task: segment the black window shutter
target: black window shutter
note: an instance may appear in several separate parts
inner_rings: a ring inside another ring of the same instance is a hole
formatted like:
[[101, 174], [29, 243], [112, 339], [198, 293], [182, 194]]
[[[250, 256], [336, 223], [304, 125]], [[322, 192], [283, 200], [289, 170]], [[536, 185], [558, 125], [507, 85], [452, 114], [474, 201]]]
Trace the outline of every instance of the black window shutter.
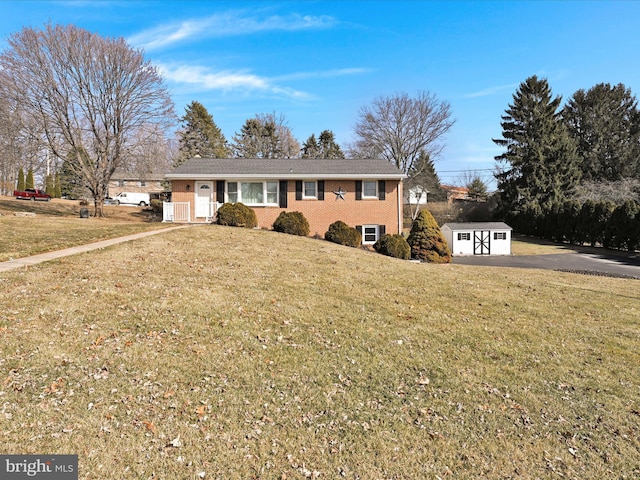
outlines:
[[386, 232], [386, 226], [384, 225], [378, 225], [379, 235], [380, 236], [384, 235]]
[[296, 181], [296, 191], [295, 195], [296, 200], [302, 200], [302, 194], [303, 182], [301, 181]]
[[356, 192], [356, 200], [362, 200], [362, 181], [357, 181], [355, 182]]
[[216, 201], [219, 203], [224, 203], [225, 199], [225, 181], [221, 180], [217, 181], [216, 182]]
[[362, 237], [363, 233], [363, 227], [362, 225], [358, 225], [355, 227], [357, 231], [361, 234]]
[[378, 185], [379, 200], [385, 200], [386, 196], [385, 187], [385, 180], [379, 180]]
[[287, 204], [288, 182], [287, 180], [283, 180], [279, 181], [279, 207], [282, 208], [287, 208]]
[[317, 196], [318, 200], [324, 200], [324, 183], [326, 183], [322, 180], [319, 180], [317, 183], [317, 190], [318, 188]]

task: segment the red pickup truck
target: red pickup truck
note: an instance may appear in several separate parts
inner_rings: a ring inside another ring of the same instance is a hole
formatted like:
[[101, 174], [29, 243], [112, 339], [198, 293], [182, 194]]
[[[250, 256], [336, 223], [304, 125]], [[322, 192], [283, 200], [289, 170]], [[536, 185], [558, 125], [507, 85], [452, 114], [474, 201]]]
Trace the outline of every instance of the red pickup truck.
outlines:
[[26, 189], [25, 191], [21, 191], [15, 190], [12, 195], [17, 199], [29, 200], [48, 201], [51, 199], [51, 195], [48, 194], [41, 190], [35, 189]]

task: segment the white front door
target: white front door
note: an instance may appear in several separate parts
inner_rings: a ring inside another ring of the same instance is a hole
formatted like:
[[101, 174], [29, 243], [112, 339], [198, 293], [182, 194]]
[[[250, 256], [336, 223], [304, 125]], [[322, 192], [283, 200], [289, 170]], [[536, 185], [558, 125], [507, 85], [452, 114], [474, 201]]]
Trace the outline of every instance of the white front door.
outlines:
[[212, 215], [213, 182], [195, 182], [195, 218], [211, 217]]

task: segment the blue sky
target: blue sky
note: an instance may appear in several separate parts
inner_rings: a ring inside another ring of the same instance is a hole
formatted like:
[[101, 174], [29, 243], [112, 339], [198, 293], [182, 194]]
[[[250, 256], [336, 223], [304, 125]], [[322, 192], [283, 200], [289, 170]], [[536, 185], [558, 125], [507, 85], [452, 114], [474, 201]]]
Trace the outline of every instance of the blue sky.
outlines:
[[137, 1], [115, 0], [93, 1], [5, 1], [0, 1], [0, 49], [6, 48], [6, 37], [26, 26], [40, 28], [47, 22], [76, 25], [104, 36], [123, 37], [133, 46], [144, 49], [148, 58], [162, 70], [180, 116], [193, 99], [204, 104], [229, 141], [247, 119], [259, 113], [284, 114], [296, 138], [302, 143], [310, 134], [332, 129], [342, 147], [353, 140], [352, 133], [360, 108], [379, 96], [427, 91], [450, 103], [456, 123], [445, 139], [446, 147], [435, 165], [443, 183], [459, 184], [465, 172], [476, 173], [489, 182], [499, 148], [490, 140], [501, 135], [500, 118], [521, 81], [534, 74], [548, 79], [554, 93], [567, 99], [579, 88], [587, 89], [599, 83], [624, 84], [636, 95], [640, 90], [639, 46], [640, 2], [634, 1], [349, 1]]

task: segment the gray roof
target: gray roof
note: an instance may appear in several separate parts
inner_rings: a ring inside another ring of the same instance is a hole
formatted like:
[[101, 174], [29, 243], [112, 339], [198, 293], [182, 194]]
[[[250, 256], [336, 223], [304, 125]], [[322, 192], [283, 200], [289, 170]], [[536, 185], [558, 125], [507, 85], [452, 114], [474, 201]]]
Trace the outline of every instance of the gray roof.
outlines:
[[465, 223], [445, 223], [441, 228], [445, 226], [445, 225], [452, 230], [513, 230], [510, 226], [503, 222], [467, 222]]
[[373, 159], [268, 159], [228, 158], [223, 159], [207, 158], [191, 158], [164, 176], [168, 179], [195, 179], [258, 178], [297, 179], [308, 178], [331, 179], [362, 178], [393, 179], [401, 179], [407, 177], [396, 166], [385, 160]]

